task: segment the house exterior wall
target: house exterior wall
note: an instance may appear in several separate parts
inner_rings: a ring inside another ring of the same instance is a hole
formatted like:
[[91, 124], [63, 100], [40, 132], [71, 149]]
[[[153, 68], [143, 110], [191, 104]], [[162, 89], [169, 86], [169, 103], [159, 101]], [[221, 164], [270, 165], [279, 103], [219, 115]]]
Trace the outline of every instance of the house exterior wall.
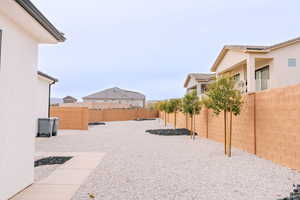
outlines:
[[33, 183], [34, 140], [37, 125], [36, 102], [37, 69], [38, 45], [36, 41], [26, 32], [11, 20], [5, 16], [0, 12], [0, 28], [2, 31], [2, 46], [1, 55], [0, 78], [0, 122], [0, 178], [0, 200], [5, 200], [24, 188]]
[[[267, 65], [269, 65], [269, 71], [270, 75], [269, 82], [269, 89], [274, 88], [283, 87], [295, 84], [300, 83], [300, 76], [299, 78], [300, 70], [300, 44], [299, 42], [292, 45], [274, 50], [268, 53], [259, 53], [261, 54], [253, 53], [240, 53], [230, 50], [227, 53], [221, 62], [215, 72], [219, 75], [227, 71], [232, 75], [240, 73], [241, 80], [247, 80], [247, 79], [252, 80], [252, 91], [255, 91], [255, 75], [254, 71]], [[296, 67], [288, 67], [288, 59], [292, 58], [296, 59]], [[247, 64], [244, 68], [240, 66], [232, 68], [236, 64], [243, 61], [245, 59], [247, 59]], [[247, 68], [251, 65], [255, 65], [250, 70], [254, 73], [247, 73]], [[248, 80], [248, 86], [249, 86], [250, 82]], [[260, 59], [267, 59], [264, 61]], [[246, 77], [246, 73], [248, 77]]]
[[[271, 88], [284, 87], [286, 86], [295, 84], [300, 83], [300, 76], [299, 78], [300, 70], [300, 44], [299, 42], [295, 44], [287, 47], [286, 47], [275, 50], [267, 54], [268, 57], [273, 57], [273, 61], [269, 64], [271, 64], [270, 69], [270, 86]], [[288, 59], [290, 58], [296, 58], [296, 67], [289, 67], [288, 64]]]
[[188, 82], [186, 88], [191, 88], [196, 86], [197, 85], [197, 81], [192, 77], [191, 77]]
[[37, 107], [37, 117], [40, 118], [47, 118], [48, 116], [49, 95], [49, 81], [46, 80], [42, 78], [38, 77], [37, 92], [38, 95], [37, 96], [36, 109]]
[[246, 59], [247, 59], [247, 55], [244, 53], [237, 51], [232, 50], [228, 50], [228, 52], [227, 53], [219, 64], [217, 70], [216, 68], [216, 73], [218, 74], [224, 71], [229, 69], [229, 68], [235, 64], [237, 64], [241, 62]]
[[133, 100], [111, 99], [83, 99], [84, 102], [101, 102], [99, 103], [105, 102], [109, 103], [126, 104], [131, 105], [137, 107], [144, 107], [145, 103], [145, 100]]
[[186, 88], [187, 88], [186, 92], [188, 93], [192, 91], [191, 87], [192, 88], [196, 87], [196, 91], [198, 96], [202, 95], [201, 94], [201, 83], [200, 83], [195, 80], [196, 79], [192, 77], [189, 81]]

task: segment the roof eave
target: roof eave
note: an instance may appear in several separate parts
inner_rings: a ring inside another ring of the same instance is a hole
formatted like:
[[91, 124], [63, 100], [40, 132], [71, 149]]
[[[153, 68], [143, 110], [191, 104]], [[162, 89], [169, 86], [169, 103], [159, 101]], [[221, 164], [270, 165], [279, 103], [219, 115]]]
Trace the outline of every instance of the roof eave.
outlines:
[[53, 83], [57, 83], [59, 80], [58, 79], [44, 73], [40, 71], [38, 71], [38, 75], [43, 77], [44, 78], [45, 78], [53, 82]]
[[225, 46], [224, 46], [218, 56], [211, 68], [210, 71], [212, 72], [216, 72], [216, 70], [219, 64], [228, 50], [229, 49]]
[[185, 80], [184, 84], [184, 88], [187, 88], [188, 83], [191, 77], [189, 74]]
[[271, 51], [269, 50], [265, 49], [267, 50], [248, 50], [242, 51], [245, 53], [268, 53]]
[[46, 30], [59, 42], [63, 42], [67, 39], [64, 36], [64, 34], [55, 28], [53, 24], [38, 10], [30, 0], [15, 0], [15, 2], [16, 2], [29, 14]]

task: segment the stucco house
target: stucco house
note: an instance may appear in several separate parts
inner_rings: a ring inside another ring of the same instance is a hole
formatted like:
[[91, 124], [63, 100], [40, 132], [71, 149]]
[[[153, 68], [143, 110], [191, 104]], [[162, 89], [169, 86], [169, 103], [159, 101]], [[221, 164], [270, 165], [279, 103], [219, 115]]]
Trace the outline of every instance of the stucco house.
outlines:
[[300, 83], [300, 76], [299, 78], [300, 70], [300, 37], [270, 46], [258, 46], [236, 45], [228, 45], [224, 46], [211, 68], [211, 72], [216, 72], [217, 76], [224, 74], [229, 74], [235, 78], [240, 89], [245, 92], [252, 92], [264, 90], [271, 88], [283, 87], [294, 84]]
[[74, 103], [65, 103], [58, 105], [61, 107], [86, 107], [90, 109], [126, 109], [131, 108], [133, 107], [128, 104], [115, 103], [105, 102], [78, 102]]
[[51, 76], [40, 71], [38, 71], [38, 76], [37, 101], [37, 107], [36, 105], [37, 111], [37, 117], [40, 118], [45, 118], [50, 117], [50, 104], [51, 90], [51, 86], [59, 81], [55, 78]]
[[0, 3], [0, 92], [0, 152], [0, 200], [6, 200], [33, 183], [33, 178], [34, 168], [33, 164], [34, 158], [34, 147], [35, 137], [37, 130], [38, 107], [37, 103], [39, 86], [37, 73], [38, 59], [38, 48], [40, 44], [56, 44], [65, 40], [63, 34], [55, 28], [33, 4], [28, 0], [1, 0]]
[[105, 89], [105, 90], [83, 97], [83, 101], [86, 102], [104, 102], [122, 104], [126, 104], [131, 106], [132, 107], [144, 107], [146, 98], [145, 95], [142, 94], [138, 92], [130, 91], [118, 88], [119, 87], [115, 87], [113, 88]]
[[76, 103], [77, 101], [77, 99], [71, 96], [67, 96], [63, 98], [63, 103]]
[[215, 74], [209, 73], [190, 73], [186, 78], [184, 84], [184, 88], [186, 88], [186, 93], [190, 93], [191, 91], [196, 90], [198, 96], [201, 97], [202, 97], [207, 89], [209, 84], [213, 82], [215, 79]]

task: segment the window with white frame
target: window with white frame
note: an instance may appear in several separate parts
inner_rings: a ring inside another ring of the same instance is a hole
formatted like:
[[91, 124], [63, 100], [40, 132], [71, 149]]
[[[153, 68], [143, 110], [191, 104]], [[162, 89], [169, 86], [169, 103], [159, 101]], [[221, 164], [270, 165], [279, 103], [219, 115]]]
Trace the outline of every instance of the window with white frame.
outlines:
[[269, 87], [269, 65], [266, 66], [255, 71], [256, 90], [258, 91], [268, 89]]

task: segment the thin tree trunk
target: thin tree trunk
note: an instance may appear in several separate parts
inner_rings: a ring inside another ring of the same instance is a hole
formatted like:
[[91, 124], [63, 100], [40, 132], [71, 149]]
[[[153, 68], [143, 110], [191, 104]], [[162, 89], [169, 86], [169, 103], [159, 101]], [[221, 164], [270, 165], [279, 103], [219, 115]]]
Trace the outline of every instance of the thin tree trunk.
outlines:
[[165, 116], [165, 121], [164, 119], [165, 123], [165, 128], [167, 125], [167, 117], [166, 112], [164, 112]]
[[230, 129], [229, 138], [230, 136], [229, 141], [229, 152], [228, 156], [231, 157], [231, 149], [232, 135], [232, 107], [230, 110]]
[[185, 123], [186, 121], [185, 126], [187, 130], [188, 128], [188, 116], [189, 115], [185, 114]]
[[193, 136], [193, 115], [191, 115], [191, 130], [190, 128], [191, 132], [191, 140]]
[[174, 117], [174, 127], [176, 130], [176, 114], [177, 112], [175, 110]]
[[195, 141], [195, 116], [194, 114], [193, 121], [193, 138]]
[[224, 111], [224, 152], [226, 156], [227, 154], [227, 138], [226, 140], [227, 133], [226, 135], [227, 129], [227, 119], [226, 121], [227, 117], [227, 113], [225, 109]]

